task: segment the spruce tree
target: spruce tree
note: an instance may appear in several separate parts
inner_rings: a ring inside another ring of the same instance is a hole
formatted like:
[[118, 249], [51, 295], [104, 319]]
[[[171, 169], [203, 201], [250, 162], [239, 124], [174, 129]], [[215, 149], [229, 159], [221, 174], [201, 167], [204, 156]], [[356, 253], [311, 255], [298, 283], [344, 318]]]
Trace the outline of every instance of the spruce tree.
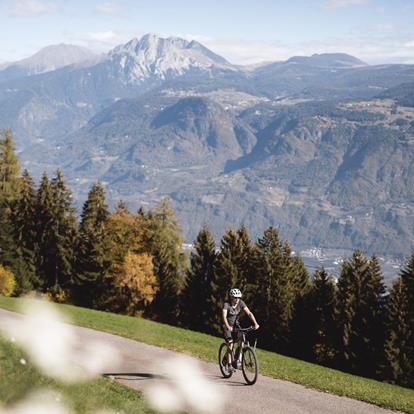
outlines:
[[275, 351], [288, 353], [289, 349], [291, 330], [291, 322], [293, 317], [295, 298], [295, 291], [289, 270], [290, 264], [290, 257], [286, 257], [286, 251], [279, 238], [276, 228], [270, 227], [264, 233], [263, 237], [258, 240], [255, 252], [255, 266], [257, 274], [256, 278], [257, 282], [257, 300], [253, 307], [257, 316], [257, 320], [268, 328], [262, 333], [265, 346], [270, 347]]
[[212, 313], [217, 311], [216, 306], [218, 296], [214, 284], [214, 274], [217, 257], [214, 239], [207, 226], [204, 226], [200, 231], [194, 245], [194, 250], [190, 256], [190, 267], [187, 272], [187, 276], [181, 299], [181, 316], [184, 324], [191, 329], [212, 333], [216, 330], [211, 324]]
[[158, 279], [159, 290], [151, 307], [152, 316], [162, 321], [173, 324], [178, 324], [179, 320], [179, 300], [181, 289], [183, 285], [185, 277], [186, 263], [187, 260], [181, 249], [183, 241], [181, 230], [170, 203], [169, 199], [162, 199], [150, 212], [148, 216], [149, 223], [147, 235], [147, 241], [150, 252], [154, 259], [154, 272]]
[[246, 283], [243, 272], [241, 270], [241, 253], [239, 240], [239, 236], [236, 231], [231, 228], [229, 228], [223, 236], [221, 242], [220, 252], [217, 259], [217, 272], [220, 282], [218, 287], [219, 291], [219, 296], [224, 299], [227, 293], [232, 287], [236, 287], [242, 290], [245, 287]]
[[410, 325], [410, 314], [412, 310], [412, 303], [410, 308], [407, 289], [405, 285], [401, 276], [394, 282], [387, 303], [387, 322], [386, 320], [387, 334], [385, 344], [385, 362], [382, 375], [389, 382], [412, 387], [414, 386], [414, 336], [412, 328]]
[[17, 200], [19, 194], [20, 176], [20, 166], [15, 153], [13, 137], [9, 129], [5, 129], [2, 131], [3, 137], [0, 141], [0, 208], [9, 210], [11, 203]]
[[35, 280], [34, 273], [32, 250], [32, 242], [28, 242], [32, 233], [25, 234], [25, 242], [19, 235], [19, 223], [15, 214], [16, 207], [21, 203], [25, 188], [21, 189], [21, 185], [25, 183], [25, 177], [20, 178], [20, 166], [14, 150], [14, 144], [12, 135], [10, 131], [6, 129], [3, 132], [3, 136], [0, 140], [0, 263], [10, 268], [14, 275], [16, 280], [16, 287], [14, 291], [15, 296], [26, 292], [32, 288]]
[[14, 271], [16, 278], [16, 285], [15, 294], [18, 295], [25, 293], [39, 286], [39, 280], [36, 274], [35, 256], [36, 246], [36, 193], [32, 178], [27, 170], [24, 170], [20, 182], [18, 199], [12, 204], [10, 217], [12, 224], [15, 243], [15, 252], [18, 259]]
[[13, 138], [10, 130], [4, 128], [0, 142], [0, 256], [1, 264], [11, 267], [12, 263], [15, 258], [15, 246], [13, 230], [10, 214], [11, 210], [11, 206], [18, 198], [19, 192], [20, 168], [18, 160], [15, 154]]
[[378, 268], [375, 257], [370, 262], [359, 249], [353, 255], [352, 259], [344, 263], [338, 283], [338, 303], [337, 312], [341, 339], [339, 349], [339, 357], [343, 369], [367, 376], [375, 376], [378, 370], [379, 360], [379, 348], [383, 344], [378, 342], [381, 337], [381, 321], [383, 317], [382, 308], [384, 288], [383, 278]]
[[45, 172], [42, 178], [40, 186], [37, 194], [37, 213], [38, 221], [37, 232], [39, 243], [39, 247], [37, 253], [37, 261], [40, 275], [42, 279], [44, 289], [50, 292], [56, 299], [63, 299], [62, 295], [66, 294], [72, 283], [73, 269], [75, 258], [75, 252], [77, 240], [77, 227], [75, 211], [71, 204], [72, 198], [71, 193], [64, 180], [61, 172], [59, 169], [54, 177], [50, 182]]
[[324, 268], [316, 270], [313, 280], [312, 288], [310, 293], [309, 313], [306, 319], [309, 324], [312, 334], [312, 355], [314, 360], [319, 363], [326, 365], [332, 365], [335, 358], [335, 351], [337, 347], [336, 341], [337, 339], [337, 330], [335, 321], [336, 287], [332, 277], [328, 274]]
[[76, 271], [74, 277], [74, 292], [76, 302], [82, 306], [93, 307], [100, 296], [104, 278], [109, 270], [111, 263], [108, 250], [107, 235], [107, 221], [109, 214], [108, 208], [106, 202], [105, 191], [101, 182], [93, 185], [84, 204], [81, 219], [77, 252]]

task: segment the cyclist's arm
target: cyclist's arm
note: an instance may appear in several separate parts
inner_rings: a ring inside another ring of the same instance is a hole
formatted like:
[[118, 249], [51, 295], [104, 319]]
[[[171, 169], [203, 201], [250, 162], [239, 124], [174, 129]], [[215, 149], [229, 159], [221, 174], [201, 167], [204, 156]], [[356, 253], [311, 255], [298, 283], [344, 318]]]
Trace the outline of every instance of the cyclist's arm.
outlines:
[[228, 330], [232, 331], [234, 329], [228, 324], [227, 317], [227, 311], [228, 313], [227, 309], [223, 309], [222, 316], [223, 314], [223, 321], [225, 326]]
[[251, 320], [253, 323], [256, 330], [259, 328], [259, 325], [256, 320], [254, 314], [250, 311], [248, 307], [247, 306], [243, 308], [243, 310], [246, 314]]

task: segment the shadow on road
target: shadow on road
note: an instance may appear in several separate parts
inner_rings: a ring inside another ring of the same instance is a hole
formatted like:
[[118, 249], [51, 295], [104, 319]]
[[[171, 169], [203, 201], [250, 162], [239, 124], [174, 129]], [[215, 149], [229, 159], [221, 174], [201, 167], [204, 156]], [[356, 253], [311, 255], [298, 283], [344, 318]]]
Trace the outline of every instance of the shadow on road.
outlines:
[[113, 379], [132, 380], [130, 381], [137, 380], [160, 379], [167, 379], [164, 376], [155, 374], [147, 373], [104, 373], [103, 376], [106, 377]]

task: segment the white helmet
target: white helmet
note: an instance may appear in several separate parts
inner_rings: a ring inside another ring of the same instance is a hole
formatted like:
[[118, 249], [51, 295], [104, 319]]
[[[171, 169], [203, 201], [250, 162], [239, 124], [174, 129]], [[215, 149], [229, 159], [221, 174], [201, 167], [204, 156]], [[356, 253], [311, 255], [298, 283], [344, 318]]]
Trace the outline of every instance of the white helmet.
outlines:
[[242, 295], [241, 291], [237, 288], [232, 288], [231, 290], [230, 288], [229, 295], [232, 297], [237, 298], [241, 298], [242, 296]]

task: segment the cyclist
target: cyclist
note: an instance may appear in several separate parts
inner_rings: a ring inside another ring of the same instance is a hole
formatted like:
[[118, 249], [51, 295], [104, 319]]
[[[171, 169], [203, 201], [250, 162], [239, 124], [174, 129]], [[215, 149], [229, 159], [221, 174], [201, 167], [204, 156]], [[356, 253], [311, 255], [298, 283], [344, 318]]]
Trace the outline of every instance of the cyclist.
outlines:
[[[248, 308], [246, 304], [241, 300], [242, 294], [238, 288], [231, 288], [229, 291], [229, 295], [230, 301], [224, 303], [222, 314], [223, 318], [224, 337], [228, 346], [229, 350], [233, 350], [233, 343], [239, 341], [241, 337], [234, 328], [238, 329], [239, 325], [237, 319], [242, 309], [246, 315], [250, 318], [256, 331], [259, 327], [259, 326], [253, 314]], [[231, 367], [231, 357], [229, 352], [228, 370], [233, 372], [237, 366], [237, 359], [236, 357], [234, 363], [236, 366]]]

